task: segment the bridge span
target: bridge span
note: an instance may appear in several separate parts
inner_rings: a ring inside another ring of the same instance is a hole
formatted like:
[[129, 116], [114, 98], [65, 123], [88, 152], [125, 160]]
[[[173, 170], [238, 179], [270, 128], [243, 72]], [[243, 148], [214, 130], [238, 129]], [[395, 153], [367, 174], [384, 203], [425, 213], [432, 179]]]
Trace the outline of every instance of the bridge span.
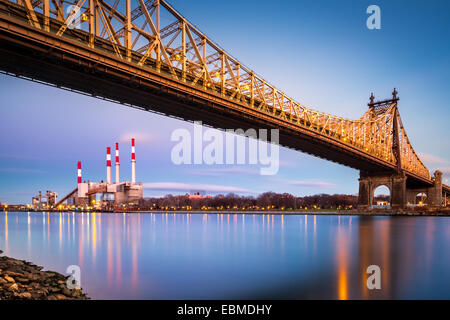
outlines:
[[392, 207], [405, 207], [408, 203], [413, 204], [417, 193], [426, 192], [429, 205], [440, 205], [446, 201], [450, 188], [442, 183], [442, 172], [436, 171], [433, 177], [414, 151], [400, 117], [397, 92], [395, 88], [391, 99], [377, 101], [371, 96], [367, 111], [358, 119], [352, 120], [314, 110], [293, 99], [232, 57], [182, 16], [164, 0], [77, 0], [73, 1], [45, 0], [0, 0], [0, 68], [4, 73], [123, 104], [129, 106], [190, 121], [201, 120], [204, 124], [220, 129], [276, 128], [280, 130], [280, 144], [322, 158], [360, 170], [359, 205], [364, 207], [372, 204], [374, 191], [378, 185], [386, 185], [391, 191]]

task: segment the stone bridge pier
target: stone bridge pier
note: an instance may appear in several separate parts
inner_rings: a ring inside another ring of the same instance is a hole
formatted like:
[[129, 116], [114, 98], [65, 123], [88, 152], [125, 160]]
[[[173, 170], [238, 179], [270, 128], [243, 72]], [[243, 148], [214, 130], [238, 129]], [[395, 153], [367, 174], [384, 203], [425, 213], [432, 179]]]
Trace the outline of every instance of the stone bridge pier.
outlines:
[[380, 186], [386, 186], [390, 191], [390, 199], [391, 208], [398, 209], [404, 208], [409, 204], [416, 205], [416, 196], [421, 193], [426, 194], [426, 201], [424, 198], [424, 204], [432, 206], [442, 206], [442, 171], [435, 171], [432, 186], [425, 186], [415, 185], [409, 182], [407, 177], [404, 173], [394, 174], [384, 173], [386, 174], [371, 174], [360, 172], [359, 185], [358, 208], [371, 208], [373, 204], [375, 190]]

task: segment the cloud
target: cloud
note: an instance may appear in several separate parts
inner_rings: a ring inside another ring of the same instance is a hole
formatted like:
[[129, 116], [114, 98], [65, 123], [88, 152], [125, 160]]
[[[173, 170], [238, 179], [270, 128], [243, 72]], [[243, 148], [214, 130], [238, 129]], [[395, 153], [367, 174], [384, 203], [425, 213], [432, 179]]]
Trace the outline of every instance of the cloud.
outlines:
[[427, 164], [432, 166], [435, 165], [448, 163], [448, 161], [439, 157], [430, 154], [422, 153], [418, 153], [419, 157], [422, 161], [427, 163]]
[[30, 196], [34, 194], [31, 192], [7, 192], [5, 193], [0, 195], [0, 196], [4, 197], [5, 196]]
[[335, 184], [328, 182], [324, 181], [320, 181], [302, 180], [295, 180], [287, 182], [292, 185], [304, 187], [311, 187], [328, 188], [332, 188], [336, 186]]
[[190, 169], [186, 171], [187, 174], [199, 176], [209, 176], [216, 177], [220, 176], [237, 174], [240, 175], [258, 175], [259, 173], [259, 169], [258, 171], [252, 170], [248, 168], [233, 167], [231, 168], [212, 168], [194, 169]]
[[20, 173], [29, 174], [42, 174], [47, 172], [42, 170], [36, 169], [17, 168], [0, 168], [0, 172], [7, 173], [13, 173], [22, 174]]
[[35, 156], [26, 155], [16, 154], [0, 154], [0, 158], [11, 159], [22, 159], [33, 160], [40, 159], [39, 157]]
[[249, 193], [253, 192], [244, 188], [229, 186], [218, 185], [200, 184], [179, 183], [175, 182], [154, 182], [152, 183], [144, 183], [143, 186], [146, 189], [162, 191], [176, 191], [180, 192], [201, 191], [218, 193], [219, 192], [230, 192]]
[[156, 138], [150, 134], [149, 133], [139, 132], [128, 132], [130, 133], [125, 133], [121, 135], [119, 141], [122, 142], [127, 143], [131, 143], [131, 139], [135, 137], [136, 143], [143, 143], [152, 142], [156, 140]]
[[283, 160], [279, 160], [279, 166], [282, 167], [291, 168], [296, 167], [296, 163], [290, 162], [292, 161]]

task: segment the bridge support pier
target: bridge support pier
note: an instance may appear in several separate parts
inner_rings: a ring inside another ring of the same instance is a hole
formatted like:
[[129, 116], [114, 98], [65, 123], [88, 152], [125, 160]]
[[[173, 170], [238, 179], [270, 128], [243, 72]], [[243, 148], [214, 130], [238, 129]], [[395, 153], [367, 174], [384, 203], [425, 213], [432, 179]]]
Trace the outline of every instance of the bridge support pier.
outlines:
[[427, 198], [427, 204], [429, 205], [436, 206], [440, 206], [443, 204], [442, 197], [443, 190], [442, 187], [442, 172], [438, 170], [434, 172], [433, 182], [433, 186], [428, 189]]
[[403, 174], [395, 174], [387, 175], [389, 174], [372, 175], [360, 172], [359, 187], [358, 208], [371, 208], [373, 204], [375, 190], [380, 186], [386, 186], [390, 190], [391, 202], [391, 208], [401, 208], [405, 207], [406, 201], [406, 176]]
[[416, 203], [416, 196], [421, 193], [426, 194], [426, 199], [423, 203], [432, 206], [441, 206], [443, 202], [442, 199], [442, 174], [440, 171], [436, 171], [432, 180], [434, 185], [430, 186], [408, 186], [407, 182], [407, 178], [404, 173], [396, 174], [371, 174], [360, 172], [359, 185], [358, 208], [365, 209], [372, 207], [374, 200], [374, 191], [380, 186], [386, 186], [390, 191], [391, 203], [391, 208], [396, 209], [401, 209], [406, 208], [408, 204], [415, 205]]

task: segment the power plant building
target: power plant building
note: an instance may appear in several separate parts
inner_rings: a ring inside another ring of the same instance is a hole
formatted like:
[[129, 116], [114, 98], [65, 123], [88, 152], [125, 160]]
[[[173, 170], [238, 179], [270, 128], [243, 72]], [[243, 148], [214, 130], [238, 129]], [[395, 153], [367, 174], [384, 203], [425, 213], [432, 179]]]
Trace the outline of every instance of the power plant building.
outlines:
[[32, 197], [32, 207], [35, 209], [40, 210], [50, 208], [55, 206], [57, 200], [58, 194], [49, 190], [48, 189], [44, 195], [43, 195], [40, 190], [38, 194], [39, 195]]
[[107, 147], [106, 160], [106, 182], [82, 182], [81, 162], [79, 161], [77, 165], [77, 187], [65, 197], [59, 201], [57, 205], [67, 200], [67, 203], [79, 207], [85, 207], [106, 208], [126, 204], [137, 204], [143, 197], [143, 184], [136, 182], [136, 176], [135, 141], [134, 137], [131, 141], [131, 181], [120, 181], [119, 156], [119, 143], [115, 144], [115, 182], [112, 182], [111, 175], [111, 152], [110, 147]]

